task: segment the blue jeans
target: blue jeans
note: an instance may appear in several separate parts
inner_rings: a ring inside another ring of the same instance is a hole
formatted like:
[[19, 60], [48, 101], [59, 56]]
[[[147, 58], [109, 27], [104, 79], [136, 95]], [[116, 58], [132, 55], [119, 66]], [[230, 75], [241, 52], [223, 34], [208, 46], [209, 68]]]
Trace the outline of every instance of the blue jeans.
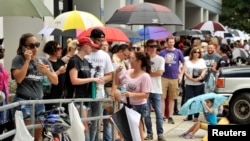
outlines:
[[[89, 135], [90, 141], [96, 141], [98, 140], [98, 136], [96, 135], [98, 135], [99, 125], [98, 127], [99, 121], [100, 120], [93, 120], [92, 119], [91, 124], [89, 128]], [[102, 102], [91, 102], [90, 105], [90, 113], [89, 115], [88, 113], [89, 117], [102, 116]]]
[[146, 112], [147, 114], [145, 119], [145, 123], [147, 130], [147, 134], [149, 135], [153, 135], [152, 127], [152, 123], [150, 115], [151, 110], [150, 105], [152, 104], [153, 108], [154, 106], [156, 117], [156, 121], [157, 135], [163, 135], [163, 120], [161, 108], [161, 94], [154, 93], [150, 93], [150, 94], [147, 101], [147, 112]]
[[[111, 124], [109, 119], [104, 119], [103, 122], [103, 141], [112, 141], [113, 136], [112, 135], [112, 124]], [[108, 111], [104, 109], [103, 114], [103, 115], [107, 115], [110, 113], [106, 112]]]
[[[22, 105], [15, 107], [13, 113], [15, 116], [15, 111], [17, 110], [22, 111], [23, 117], [26, 120], [30, 120], [31, 112], [31, 107], [32, 109], [31, 105]], [[35, 120], [43, 120], [45, 119], [44, 115], [40, 115], [40, 114], [45, 112], [45, 108], [44, 104], [35, 104]], [[13, 100], [13, 102], [24, 101], [24, 99], [20, 98], [15, 96]]]

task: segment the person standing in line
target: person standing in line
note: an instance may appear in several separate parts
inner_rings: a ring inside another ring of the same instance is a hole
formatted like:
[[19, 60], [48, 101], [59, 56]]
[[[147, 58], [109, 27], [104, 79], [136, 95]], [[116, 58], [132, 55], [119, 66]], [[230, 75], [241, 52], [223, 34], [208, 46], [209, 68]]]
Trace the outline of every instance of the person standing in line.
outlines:
[[[94, 48], [91, 53], [91, 54], [85, 56], [85, 57], [91, 65], [91, 77], [103, 79], [104, 83], [102, 84], [98, 83], [96, 93], [96, 98], [103, 98], [105, 97], [105, 93], [104, 84], [112, 80], [112, 75], [114, 70], [113, 67], [110, 55], [106, 52], [102, 50], [101, 49], [101, 44], [105, 39], [105, 35], [103, 31], [99, 29], [96, 28], [91, 31], [90, 37], [94, 43], [98, 44], [99, 46], [98, 48]], [[102, 102], [91, 102], [90, 105], [90, 114], [89, 114], [91, 117], [96, 116], [101, 116], [103, 115]], [[98, 120], [94, 120], [91, 125], [90, 128], [90, 139], [91, 141], [95, 141], [98, 139], [97, 134], [99, 127], [99, 122]]]
[[[9, 89], [8, 85], [9, 79], [9, 74], [4, 66], [4, 65], [1, 61], [0, 63], [0, 107], [7, 105], [8, 105], [9, 101]], [[3, 110], [1, 111], [0, 112], [0, 133], [7, 132], [13, 129], [14, 129], [14, 125], [13, 120], [11, 116], [12, 116], [11, 110]], [[0, 59], [4, 59], [5, 48], [2, 45], [3, 39], [4, 38], [0, 39]], [[7, 138], [2, 141], [8, 140], [6, 141], [11, 141], [13, 138], [13, 136], [11, 136]]]
[[[91, 89], [91, 82], [94, 82], [98, 84], [103, 83], [103, 80], [100, 78], [95, 78], [91, 77], [91, 66], [88, 61], [84, 58], [87, 55], [91, 53], [93, 48], [97, 48], [100, 46], [98, 45], [93, 43], [93, 42], [90, 38], [86, 37], [79, 39], [78, 49], [78, 53], [71, 58], [70, 59], [67, 66], [66, 73], [66, 84], [67, 94], [66, 98], [90, 98], [92, 90]], [[83, 117], [87, 117], [88, 116], [87, 107], [89, 106], [88, 103], [84, 103], [84, 108]], [[88, 131], [88, 122], [83, 122], [85, 129], [85, 133], [89, 132]], [[80, 105], [76, 102], [76, 106], [78, 110], [80, 109]], [[87, 134], [86, 136], [86, 140], [88, 140], [89, 136]]]
[[[66, 68], [65, 64], [60, 58], [62, 54], [62, 48], [58, 42], [54, 41], [48, 41], [45, 45], [43, 49], [44, 53], [48, 54], [49, 56], [49, 58], [48, 59], [52, 66], [52, 67], [57, 75], [58, 77], [58, 85], [54, 85], [44, 86], [44, 95], [43, 99], [60, 99], [64, 97], [64, 93], [65, 77]], [[59, 104], [54, 103], [52, 104], [47, 104], [45, 105], [46, 111], [54, 108], [59, 106]]]
[[225, 44], [223, 44], [220, 48], [219, 53], [221, 57], [218, 61], [214, 63], [212, 70], [215, 72], [218, 72], [220, 68], [225, 67], [231, 66], [230, 65], [230, 60], [228, 56], [227, 55], [227, 48]]
[[[163, 90], [162, 99], [162, 109], [163, 115], [165, 112], [165, 100], [167, 97], [168, 101], [168, 110], [169, 112], [168, 123], [173, 124], [175, 123], [172, 117], [172, 116], [174, 112], [174, 101], [178, 96], [178, 89], [179, 83], [181, 83], [183, 75], [183, 69], [184, 71], [186, 66], [183, 54], [181, 51], [181, 50], [175, 48], [174, 46], [175, 42], [175, 38], [172, 36], [171, 36], [167, 38], [168, 49], [167, 47], [165, 50], [160, 51], [160, 56], [164, 57], [165, 61], [165, 70], [162, 76], [162, 92]], [[181, 72], [179, 70], [179, 66], [180, 62], [181, 62], [183, 66]]]
[[[120, 44], [116, 49], [116, 54], [115, 52], [112, 56], [112, 62], [115, 70], [118, 66], [122, 66], [123, 68], [123, 69], [120, 75], [128, 69], [127, 59], [128, 59], [130, 53], [129, 46], [130, 45], [124, 44]], [[120, 93], [119, 88], [115, 85], [114, 81], [112, 81], [105, 84], [109, 84], [111, 83], [110, 87], [106, 87], [106, 89], [110, 97], [114, 100], [116, 100], [117, 104], [116, 105], [120, 104]], [[104, 123], [103, 138], [104, 141], [112, 141], [112, 126], [110, 122], [110, 119], [106, 119], [102, 122]], [[104, 115], [108, 115], [113, 114], [114, 110], [113, 105], [106, 106], [106, 107], [104, 111]], [[115, 137], [118, 138], [117, 132], [115, 130]], [[120, 135], [120, 140], [122, 140], [122, 138]], [[118, 105], [117, 107], [119, 107]]]
[[131, 64], [131, 68], [120, 75], [119, 74], [123, 69], [122, 65], [118, 67], [115, 72], [115, 81], [116, 85], [125, 87], [126, 91], [122, 93], [122, 97], [124, 97], [125, 99], [122, 98], [122, 102], [128, 104], [126, 98], [128, 98], [131, 106], [133, 110], [137, 111], [140, 115], [141, 113], [141, 118], [139, 124], [139, 128], [138, 126], [140, 133], [141, 141], [145, 141], [144, 140], [143, 121], [149, 111], [147, 109], [147, 99], [149, 95], [151, 86], [152, 84], [151, 79], [149, 74], [151, 73], [150, 57], [147, 53], [141, 52], [132, 52], [131, 51], [129, 60]]
[[[11, 68], [11, 74], [12, 78], [16, 81], [17, 85], [16, 94], [13, 100], [13, 102], [23, 101], [28, 100], [39, 100], [43, 98], [43, 87], [42, 82], [44, 77], [47, 77], [50, 82], [55, 85], [58, 85], [58, 79], [57, 75], [54, 71], [50, 63], [46, 58], [38, 57], [38, 49], [40, 44], [37, 39], [32, 33], [27, 33], [22, 35], [20, 39], [19, 44], [17, 51], [17, 54], [12, 61]], [[23, 117], [24, 117], [24, 121], [27, 126], [31, 124], [30, 118], [31, 110], [31, 105], [23, 105], [15, 108], [14, 111], [18, 110], [22, 111]], [[35, 104], [35, 124], [40, 124], [41, 120], [43, 120], [44, 116], [38, 114], [45, 112], [45, 108], [44, 104]], [[35, 141], [39, 141], [41, 137], [42, 133], [42, 127], [35, 130]]]
[[151, 72], [150, 74], [152, 82], [151, 89], [149, 96], [147, 100], [147, 114], [145, 118], [145, 123], [147, 131], [147, 136], [143, 139], [148, 140], [152, 140], [153, 138], [152, 123], [150, 115], [151, 108], [150, 107], [151, 103], [153, 107], [154, 107], [156, 116], [156, 126], [158, 138], [158, 141], [167, 141], [164, 139], [163, 132], [164, 134], [163, 125], [163, 119], [161, 109], [162, 109], [161, 105], [162, 89], [161, 77], [164, 71], [165, 63], [165, 62], [164, 58], [158, 55], [157, 54], [157, 42], [154, 40], [151, 39], [146, 42], [146, 51], [149, 55], [151, 60]]
[[[187, 100], [194, 97], [199, 95], [204, 94], [204, 80], [203, 82], [205, 76], [207, 67], [203, 58], [201, 58], [201, 52], [199, 47], [193, 47], [190, 53], [189, 59], [185, 61], [186, 63], [186, 69], [184, 70], [185, 76], [185, 99]], [[192, 120], [195, 122], [197, 122], [198, 121], [199, 113], [193, 115], [188, 115], [188, 117], [184, 119], [184, 121], [191, 120]], [[197, 70], [198, 74], [196, 75], [194, 75]]]
[[75, 38], [74, 40], [70, 40], [68, 44], [67, 45], [67, 50], [66, 55], [65, 55], [60, 59], [66, 64], [67, 64], [70, 58], [73, 57], [76, 52], [77, 47], [78, 43], [78, 42]]
[[212, 68], [216, 61], [217, 62], [218, 62], [220, 58], [220, 56], [216, 51], [215, 53], [215, 48], [213, 44], [209, 44], [207, 48], [207, 52], [208, 53], [204, 54], [203, 58], [205, 61], [207, 68], [206, 74], [205, 77], [205, 93], [213, 91], [213, 88], [214, 80], [210, 80], [215, 77], [216, 73]]

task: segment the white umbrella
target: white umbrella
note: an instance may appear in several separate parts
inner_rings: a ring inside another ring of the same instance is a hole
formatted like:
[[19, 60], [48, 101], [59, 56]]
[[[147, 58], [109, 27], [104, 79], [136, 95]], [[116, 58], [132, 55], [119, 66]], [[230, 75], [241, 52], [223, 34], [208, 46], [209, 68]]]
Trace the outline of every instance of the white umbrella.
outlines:
[[245, 49], [241, 48], [234, 48], [232, 53], [233, 55], [233, 59], [237, 59], [235, 58], [240, 57], [247, 59], [245, 58], [248, 58], [249, 55], [248, 54]]

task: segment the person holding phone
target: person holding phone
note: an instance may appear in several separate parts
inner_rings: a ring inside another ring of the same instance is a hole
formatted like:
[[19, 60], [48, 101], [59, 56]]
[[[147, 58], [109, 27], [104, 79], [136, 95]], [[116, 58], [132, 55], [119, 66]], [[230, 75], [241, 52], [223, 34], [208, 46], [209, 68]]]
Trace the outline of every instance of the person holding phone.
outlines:
[[[37, 39], [32, 33], [27, 33], [22, 35], [20, 39], [19, 44], [17, 51], [17, 54], [12, 61], [11, 68], [11, 77], [16, 81], [17, 85], [16, 94], [12, 102], [24, 101], [29, 100], [41, 100], [43, 97], [43, 88], [42, 81], [45, 75], [52, 84], [57, 85], [58, 83], [58, 78], [51, 65], [46, 58], [38, 57], [38, 51], [40, 44]], [[24, 121], [27, 126], [31, 124], [30, 118], [31, 110], [31, 105], [22, 105], [15, 108], [14, 111], [18, 110], [22, 111], [23, 117], [24, 117]], [[40, 125], [40, 120], [42, 120], [45, 118], [43, 116], [38, 114], [45, 112], [45, 108], [44, 104], [35, 104], [35, 123]], [[42, 133], [42, 127], [35, 130], [35, 141], [39, 141]]]

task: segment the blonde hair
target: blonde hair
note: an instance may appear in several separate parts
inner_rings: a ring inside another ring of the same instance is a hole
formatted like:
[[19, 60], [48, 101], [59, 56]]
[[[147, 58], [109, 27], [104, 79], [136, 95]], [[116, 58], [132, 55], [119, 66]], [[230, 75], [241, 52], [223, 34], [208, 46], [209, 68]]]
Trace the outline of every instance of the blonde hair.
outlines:
[[70, 51], [72, 47], [73, 48], [75, 48], [73, 49], [77, 48], [78, 44], [79, 44], [78, 40], [75, 39], [71, 41], [67, 44], [67, 50]]

